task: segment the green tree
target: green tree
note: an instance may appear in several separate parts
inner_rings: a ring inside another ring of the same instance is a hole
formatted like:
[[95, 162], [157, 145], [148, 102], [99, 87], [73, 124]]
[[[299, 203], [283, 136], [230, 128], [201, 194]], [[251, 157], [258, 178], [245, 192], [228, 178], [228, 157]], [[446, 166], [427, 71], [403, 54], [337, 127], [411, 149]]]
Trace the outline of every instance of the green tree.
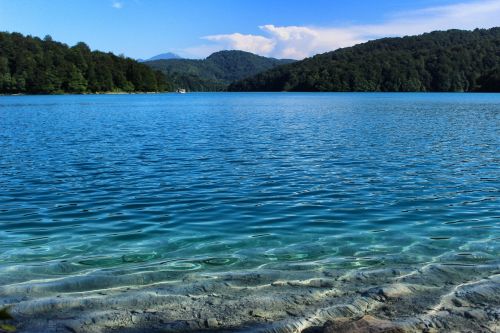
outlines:
[[71, 69], [68, 74], [67, 76], [68, 80], [66, 83], [66, 91], [74, 93], [83, 93], [87, 91], [87, 82], [80, 70], [74, 65], [72, 65]]
[[490, 74], [500, 64], [500, 28], [478, 29], [471, 31], [450, 30], [429, 33], [418, 36], [399, 38], [385, 38], [322, 54], [292, 64], [281, 66], [231, 84], [228, 89], [234, 91], [368, 91], [474, 91], [479, 90], [498, 91], [494, 74]]
[[[36, 37], [27, 36], [17, 33], [6, 33], [0, 32], [0, 93], [72, 93], [119, 91], [162, 91], [171, 87], [163, 75], [131, 59], [97, 51], [91, 51], [86, 44], [81, 42], [70, 48], [64, 44], [53, 41], [52, 37], [46, 36], [43, 40]], [[138, 82], [132, 82], [127, 79], [128, 69], [133, 65], [140, 74]]]

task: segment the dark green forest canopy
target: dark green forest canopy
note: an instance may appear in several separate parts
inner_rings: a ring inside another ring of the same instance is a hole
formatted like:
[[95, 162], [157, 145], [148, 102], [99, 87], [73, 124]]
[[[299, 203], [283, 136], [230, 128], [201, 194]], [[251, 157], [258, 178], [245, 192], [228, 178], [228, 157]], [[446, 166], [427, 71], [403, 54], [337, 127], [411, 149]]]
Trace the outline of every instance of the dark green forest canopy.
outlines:
[[418, 91], [455, 92], [481, 91], [500, 92], [500, 28], [478, 29], [471, 31], [453, 30], [429, 33], [418, 36], [399, 38], [385, 38], [315, 56], [296, 63], [278, 67], [232, 84], [228, 87], [230, 91], [371, 91], [404, 92]]
[[144, 62], [153, 69], [162, 71], [173, 83], [175, 88], [181, 88], [193, 91], [224, 91], [230, 83], [249, 77], [261, 72], [277, 67], [277, 66], [294, 62], [293, 60], [268, 58], [242, 51], [221, 51], [213, 54], [204, 60], [176, 59], [161, 60]]
[[50, 35], [42, 39], [15, 33], [0, 32], [0, 92], [9, 94], [18, 93], [43, 94], [72, 93], [119, 92], [154, 92], [170, 90], [171, 86], [165, 79], [164, 75], [132, 59], [92, 50], [85, 43], [79, 43], [72, 47], [53, 41]]

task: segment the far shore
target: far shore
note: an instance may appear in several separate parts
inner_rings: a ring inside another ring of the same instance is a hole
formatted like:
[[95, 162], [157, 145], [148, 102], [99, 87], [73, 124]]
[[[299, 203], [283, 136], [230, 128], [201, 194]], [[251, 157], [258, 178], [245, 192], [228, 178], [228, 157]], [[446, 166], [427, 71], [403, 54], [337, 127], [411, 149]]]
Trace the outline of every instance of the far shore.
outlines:
[[[313, 92], [299, 91], [244, 91], [240, 92], [230, 91], [190, 91], [187, 93], [249, 93], [253, 94], [258, 93], [309, 93], [318, 94], [337, 93], [374, 94], [385, 94], [389, 93], [394, 94], [482, 94], [480, 95], [489, 94], [498, 94], [498, 92], [484, 92], [478, 91], [458, 92], [449, 92], [429, 91], [423, 92], [419, 91], [397, 92], [367, 91], [317, 91]], [[8, 94], [0, 93], [0, 96], [69, 96], [73, 95], [77, 96], [90, 95], [142, 95], [165, 94], [180, 94], [179, 92], [173, 91], [164, 91], [162, 92], [107, 92], [85, 93], [58, 93], [46, 94], [42, 93], [38, 94], [30, 94], [22, 93]]]
[[164, 92], [121, 92], [117, 91], [119, 92], [107, 92], [85, 93], [56, 93], [48, 94], [44, 93], [36, 94], [30, 94], [22, 93], [8, 94], [0, 93], [0, 96], [50, 96], [71, 95], [125, 95], [154, 94], [173, 93], [177, 93], [175, 92], [166, 91]]

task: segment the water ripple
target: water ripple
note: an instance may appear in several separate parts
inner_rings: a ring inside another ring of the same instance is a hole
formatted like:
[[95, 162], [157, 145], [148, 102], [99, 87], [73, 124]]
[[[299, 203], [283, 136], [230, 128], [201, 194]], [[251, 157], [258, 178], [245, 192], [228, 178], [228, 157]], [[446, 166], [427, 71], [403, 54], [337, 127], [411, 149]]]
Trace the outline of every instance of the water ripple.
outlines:
[[219, 272], [266, 268], [275, 270], [374, 267], [437, 262], [445, 264], [483, 264], [498, 258], [500, 176], [498, 166], [500, 99], [498, 95], [385, 94], [383, 100], [376, 94], [193, 94], [185, 96], [169, 95], [141, 96], [105, 96], [1, 97], [0, 116], [0, 285], [53, 277], [81, 277], [90, 274], [137, 274], [146, 276], [157, 271], [156, 279], [176, 279], [189, 272]]

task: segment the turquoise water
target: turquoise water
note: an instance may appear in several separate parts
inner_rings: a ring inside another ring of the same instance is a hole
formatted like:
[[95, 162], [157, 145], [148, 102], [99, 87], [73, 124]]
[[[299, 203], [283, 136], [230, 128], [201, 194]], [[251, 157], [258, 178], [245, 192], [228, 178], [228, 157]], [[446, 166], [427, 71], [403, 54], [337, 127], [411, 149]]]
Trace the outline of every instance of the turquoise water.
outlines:
[[[188, 94], [93, 96], [0, 96], [0, 285], [107, 272], [108, 276], [162, 272], [160, 280], [177, 280], [186, 272], [212, 273], [245, 270], [292, 269], [391, 267], [436, 263], [478, 265], [499, 260], [499, 165], [500, 94], [282, 94]], [[105, 286], [110, 287], [119, 282], [111, 280]]]

